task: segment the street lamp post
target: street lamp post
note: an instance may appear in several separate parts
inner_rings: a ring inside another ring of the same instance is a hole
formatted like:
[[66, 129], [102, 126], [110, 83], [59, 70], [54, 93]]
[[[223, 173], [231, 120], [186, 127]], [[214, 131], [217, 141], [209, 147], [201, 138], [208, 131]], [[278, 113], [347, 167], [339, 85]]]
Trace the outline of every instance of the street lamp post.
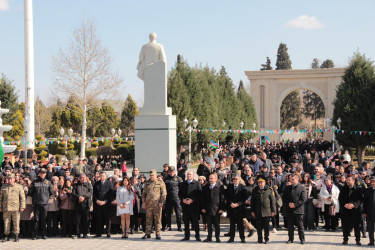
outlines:
[[198, 120], [195, 118], [193, 121], [193, 128], [191, 125], [188, 127], [187, 127], [189, 122], [187, 118], [185, 118], [184, 123], [185, 127], [185, 131], [188, 131], [189, 133], [189, 161], [191, 164], [191, 134], [193, 129], [197, 129], [196, 128], [198, 124]]
[[[254, 124], [253, 122], [253, 130], [255, 130], [256, 126], [255, 122]], [[251, 136], [251, 143], [253, 143], [253, 136]]]

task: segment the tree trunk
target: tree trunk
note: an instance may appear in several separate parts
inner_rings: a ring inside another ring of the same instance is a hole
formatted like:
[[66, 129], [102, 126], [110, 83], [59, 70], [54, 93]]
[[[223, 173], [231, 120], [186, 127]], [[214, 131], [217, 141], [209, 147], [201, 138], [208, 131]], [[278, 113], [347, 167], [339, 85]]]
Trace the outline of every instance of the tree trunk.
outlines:
[[83, 159], [85, 158], [85, 152], [86, 134], [86, 128], [87, 124], [86, 124], [87, 106], [85, 102], [83, 105], [83, 121], [82, 128], [81, 145], [81, 151], [80, 158]]
[[360, 167], [363, 161], [364, 161], [365, 153], [365, 148], [367, 147], [363, 146], [358, 146], [357, 148], [357, 152], [358, 166]]

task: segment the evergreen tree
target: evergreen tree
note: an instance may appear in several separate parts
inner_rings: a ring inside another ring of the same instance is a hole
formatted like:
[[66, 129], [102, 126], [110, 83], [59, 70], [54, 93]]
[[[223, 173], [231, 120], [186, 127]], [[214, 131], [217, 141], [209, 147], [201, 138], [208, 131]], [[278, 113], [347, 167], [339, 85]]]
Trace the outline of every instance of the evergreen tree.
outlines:
[[319, 67], [319, 60], [316, 58], [314, 58], [311, 64], [311, 68], [314, 69], [320, 68]]
[[301, 113], [302, 113], [301, 102], [298, 91], [292, 91], [283, 101], [281, 105], [280, 112], [280, 128], [283, 129], [290, 129], [297, 126], [302, 122]]
[[[254, 129], [253, 124], [257, 124], [256, 114], [254, 105], [251, 97], [246, 91], [243, 84], [242, 79], [239, 84], [238, 90], [237, 93], [237, 97], [239, 101], [241, 106], [240, 107], [241, 112], [240, 117], [242, 122], [243, 121], [247, 129]], [[250, 138], [250, 134], [245, 134], [244, 138], [242, 139], [246, 139]]]
[[280, 43], [277, 54], [276, 69], [277, 70], [287, 70], [292, 69], [292, 63], [289, 56], [288, 51], [287, 45], [283, 43]]
[[325, 113], [325, 108], [322, 100], [317, 94], [313, 92], [308, 90], [304, 90], [303, 93], [303, 102], [304, 106], [303, 110], [303, 114], [307, 117], [314, 121], [315, 129], [316, 129], [317, 120], [324, 117]]
[[266, 62], [265, 64], [261, 64], [262, 68], [259, 70], [271, 70], [273, 69], [271, 65], [271, 61], [269, 57], [267, 57]]
[[119, 128], [120, 121], [119, 117], [112, 106], [108, 102], [104, 101], [102, 105], [100, 110], [102, 119], [101, 124], [101, 126], [97, 129], [98, 135], [99, 136], [111, 136], [111, 132], [112, 128], [117, 130], [118, 126]]
[[135, 102], [131, 96], [130, 94], [129, 94], [125, 102], [125, 104], [121, 114], [120, 128], [124, 131], [126, 135], [128, 135], [132, 133], [134, 133], [135, 120], [135, 116], [138, 116], [139, 114], [138, 108]]
[[103, 119], [104, 121], [100, 107], [94, 106], [96, 107], [94, 107], [88, 111], [87, 116], [87, 133], [93, 137], [99, 136], [98, 134], [98, 130], [102, 125]]
[[15, 84], [14, 86], [13, 81], [9, 80], [3, 73], [0, 79], [0, 92], [1, 108], [4, 108], [9, 109], [9, 113], [5, 114], [2, 116], [3, 124], [7, 125], [11, 123], [12, 117], [17, 111], [19, 109], [18, 102], [18, 95], [15, 89]]
[[342, 79], [342, 83], [337, 87], [336, 94], [336, 98], [334, 102], [333, 124], [338, 128], [337, 119], [341, 118], [341, 129], [348, 132], [343, 133], [338, 133], [336, 137], [340, 144], [346, 147], [355, 147], [356, 149], [359, 165], [363, 161], [364, 153], [366, 147], [375, 141], [375, 134], [360, 135], [350, 131], [375, 131], [375, 122], [372, 118], [375, 113], [375, 108], [373, 104], [375, 90], [375, 71], [373, 62], [364, 55], [356, 52], [351, 59], [349, 65], [346, 69]]
[[182, 56], [178, 54], [177, 61], [174, 68], [171, 71], [168, 77], [168, 86], [167, 90], [168, 100], [168, 107], [171, 107], [174, 115], [176, 115], [177, 121], [177, 133], [180, 135], [176, 138], [179, 145], [187, 143], [188, 137], [184, 133], [185, 127], [183, 122], [185, 118], [190, 118], [191, 107], [190, 106], [190, 97], [187, 91], [187, 86], [191, 69], [184, 60]]
[[328, 59], [327, 59], [321, 64], [320, 68], [334, 68], [334, 64], [332, 60]]

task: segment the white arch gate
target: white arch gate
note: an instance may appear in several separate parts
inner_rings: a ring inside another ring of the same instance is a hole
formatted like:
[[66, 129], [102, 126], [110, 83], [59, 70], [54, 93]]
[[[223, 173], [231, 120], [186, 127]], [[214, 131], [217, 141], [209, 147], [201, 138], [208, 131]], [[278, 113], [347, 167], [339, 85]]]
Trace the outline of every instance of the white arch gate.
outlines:
[[333, 102], [335, 98], [336, 88], [341, 82], [341, 78], [344, 73], [345, 68], [333, 68], [329, 69], [316, 69], [294, 70], [279, 70], [257, 71], [244, 71], [250, 82], [250, 86], [248, 90], [253, 100], [257, 114], [258, 123], [259, 129], [267, 129], [271, 130], [280, 128], [280, 107], [282, 102], [287, 95], [294, 90], [303, 89], [307, 89], [314, 92], [319, 95], [323, 102], [325, 107], [325, 118], [331, 118], [333, 114]]

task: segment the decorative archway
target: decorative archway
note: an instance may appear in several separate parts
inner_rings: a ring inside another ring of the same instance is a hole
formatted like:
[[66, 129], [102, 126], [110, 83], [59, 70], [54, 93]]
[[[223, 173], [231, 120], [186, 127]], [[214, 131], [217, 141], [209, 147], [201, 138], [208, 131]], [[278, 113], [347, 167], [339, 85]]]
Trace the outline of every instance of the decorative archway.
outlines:
[[335, 98], [336, 88], [341, 82], [341, 78], [345, 70], [344, 68], [333, 68], [329, 69], [317, 69], [295, 70], [280, 70], [258, 71], [244, 71], [250, 82], [250, 86], [248, 90], [253, 100], [257, 114], [258, 122], [260, 129], [280, 129], [280, 107], [282, 102], [287, 95], [294, 90], [302, 89], [306, 89], [316, 93], [323, 101], [325, 108], [325, 118], [331, 118], [333, 114], [333, 102]]

